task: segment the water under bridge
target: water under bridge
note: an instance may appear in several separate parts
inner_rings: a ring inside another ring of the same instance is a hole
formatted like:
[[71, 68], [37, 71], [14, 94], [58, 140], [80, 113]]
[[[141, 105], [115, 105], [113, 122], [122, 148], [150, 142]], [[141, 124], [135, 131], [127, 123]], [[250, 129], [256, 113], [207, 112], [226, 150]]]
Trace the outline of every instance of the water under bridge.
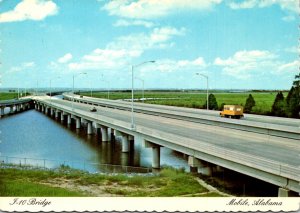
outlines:
[[[299, 119], [275, 118], [264, 116], [247, 115], [247, 120], [235, 120], [219, 118], [215, 112], [191, 109], [135, 103], [134, 124], [132, 127], [132, 116], [130, 104], [126, 102], [98, 99], [76, 96], [72, 94], [64, 94], [65, 100], [57, 99], [46, 96], [32, 96], [36, 109], [64, 121], [68, 124], [75, 122], [77, 128], [81, 128], [83, 122], [87, 127], [87, 134], [93, 134], [93, 127], [101, 130], [101, 141], [109, 141], [111, 133], [122, 138], [122, 152], [130, 152], [130, 141], [143, 143], [146, 148], [152, 148], [153, 152], [152, 161], [152, 168], [160, 169], [160, 147], [165, 147], [189, 155], [188, 162], [192, 170], [201, 172], [210, 175], [213, 171], [225, 168], [245, 174], [279, 186], [278, 196], [287, 196], [291, 191], [300, 193], [300, 167], [300, 156], [300, 123]], [[97, 108], [96, 112], [90, 112], [92, 107]]]

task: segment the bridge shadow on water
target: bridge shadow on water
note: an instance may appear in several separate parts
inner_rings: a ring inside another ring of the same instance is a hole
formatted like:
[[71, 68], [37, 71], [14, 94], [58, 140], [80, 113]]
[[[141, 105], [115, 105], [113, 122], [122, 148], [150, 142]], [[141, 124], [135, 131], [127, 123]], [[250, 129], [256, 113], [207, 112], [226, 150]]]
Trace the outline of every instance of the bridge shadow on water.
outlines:
[[[118, 137], [111, 136], [112, 141], [108, 142], [101, 141], [101, 132], [93, 129], [93, 135], [87, 135], [86, 125], [82, 125], [80, 129], [76, 129], [74, 122], [68, 126], [67, 120], [61, 121], [49, 115], [46, 116], [33, 110], [30, 110], [23, 113], [19, 113], [14, 116], [8, 116], [1, 120], [0, 127], [6, 126], [12, 132], [3, 132], [3, 137], [9, 141], [4, 141], [0, 146], [2, 153], [18, 157], [23, 159], [27, 157], [27, 164], [31, 158], [50, 159], [57, 159], [57, 162], [49, 163], [50, 167], [58, 166], [63, 163], [73, 168], [86, 170], [90, 172], [137, 172], [146, 171], [138, 168], [151, 166], [152, 153], [150, 149], [143, 148], [141, 144], [137, 143], [132, 144], [131, 149], [129, 153], [123, 153], [121, 142]], [[208, 183], [229, 194], [237, 196], [257, 196], [278, 197], [278, 186], [273, 185], [245, 175], [226, 169], [222, 171], [213, 171], [212, 176], [196, 175]], [[162, 147], [161, 164], [179, 168], [184, 167], [188, 172], [187, 161], [187, 155]], [[45, 165], [45, 160], [40, 162]]]
[[[224, 169], [224, 171], [216, 172], [210, 177], [199, 174], [199, 177], [204, 180], [209, 184], [229, 194], [239, 197], [278, 197], [278, 186], [269, 183], [249, 176], [227, 169]], [[299, 198], [299, 194], [295, 193], [291, 195]]]

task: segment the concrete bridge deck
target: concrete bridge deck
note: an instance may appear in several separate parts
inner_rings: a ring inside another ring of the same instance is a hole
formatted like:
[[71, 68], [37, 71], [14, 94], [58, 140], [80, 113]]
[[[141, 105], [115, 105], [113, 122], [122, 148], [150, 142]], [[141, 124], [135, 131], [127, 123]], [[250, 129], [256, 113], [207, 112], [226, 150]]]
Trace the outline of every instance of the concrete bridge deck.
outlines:
[[146, 114], [135, 113], [136, 130], [132, 130], [130, 125], [131, 113], [125, 110], [115, 109], [104, 107], [96, 107], [98, 112], [90, 112], [91, 105], [55, 99], [50, 100], [48, 97], [40, 97], [36, 99], [37, 104], [43, 106], [44, 109], [48, 108], [69, 116], [75, 118], [81, 118], [90, 123], [96, 124], [105, 130], [106, 128], [110, 128], [118, 132], [122, 137], [127, 136], [134, 137], [134, 141], [142, 141], [146, 147], [152, 147], [153, 151], [153, 165], [156, 166], [159, 161], [159, 147], [162, 146], [184, 153], [190, 156], [190, 165], [196, 167], [207, 167], [208, 163], [220, 166], [249, 175], [293, 191], [300, 192], [300, 188], [299, 183], [300, 179], [299, 156], [300, 151], [299, 140], [295, 139], [266, 135], [258, 133], [241, 131], [236, 129], [230, 129], [219, 126], [215, 126], [175, 119], [155, 116]]
[[[285, 137], [300, 140], [300, 120], [298, 119], [284, 118], [265, 116], [245, 114], [245, 119], [232, 119], [222, 118], [219, 116], [219, 112], [211, 110], [205, 110], [185, 108], [178, 107], [148, 104], [135, 103], [134, 111], [142, 113], [147, 114], [165, 117], [205, 124], [217, 126], [221, 126], [225, 128], [237, 129], [249, 132], [253, 132], [275, 136]], [[110, 100], [86, 97], [81, 97], [74, 94], [74, 100], [78, 102], [119, 109], [131, 111], [131, 103], [126, 102], [122, 101]], [[68, 93], [64, 93], [64, 98], [68, 100], [73, 100], [73, 95]]]

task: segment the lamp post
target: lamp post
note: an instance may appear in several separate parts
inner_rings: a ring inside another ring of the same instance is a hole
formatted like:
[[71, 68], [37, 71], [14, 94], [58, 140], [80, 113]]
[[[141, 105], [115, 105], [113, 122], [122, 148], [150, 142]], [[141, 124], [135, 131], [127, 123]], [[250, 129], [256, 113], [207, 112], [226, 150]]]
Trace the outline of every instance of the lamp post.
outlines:
[[58, 77], [51, 79], [50, 80], [50, 106], [52, 103], [52, 88], [51, 83], [52, 85], [52, 80], [56, 79], [60, 79], [61, 78], [59, 75]]
[[141, 64], [133, 65], [131, 66], [132, 82], [131, 100], [131, 129], [133, 130], [135, 129], [134, 118], [134, 68], [138, 67], [139, 66], [143, 65], [147, 63], [155, 63], [155, 61], [147, 61], [140, 63]]
[[208, 76], [200, 73], [196, 73], [196, 75], [199, 75], [206, 78], [207, 84], [207, 110], [209, 110], [209, 102], [208, 89]]
[[102, 79], [99, 79], [102, 81], [107, 83], [107, 99], [110, 99], [110, 95], [109, 97], [110, 93], [110, 85], [108, 80], [104, 80], [104, 77], [102, 73], [101, 77], [102, 75]]
[[135, 77], [137, 78], [134, 79], [140, 80], [142, 83], [142, 101], [144, 104], [144, 80], [140, 78]]
[[75, 77], [80, 75], [83, 74], [88, 74], [86, 72], [83, 72], [79, 73], [77, 75], [73, 74], [73, 80], [72, 95], [72, 112], [74, 109], [74, 91]]
[[90, 79], [89, 83], [90, 81], [90, 96], [93, 97], [92, 88], [92, 83]]

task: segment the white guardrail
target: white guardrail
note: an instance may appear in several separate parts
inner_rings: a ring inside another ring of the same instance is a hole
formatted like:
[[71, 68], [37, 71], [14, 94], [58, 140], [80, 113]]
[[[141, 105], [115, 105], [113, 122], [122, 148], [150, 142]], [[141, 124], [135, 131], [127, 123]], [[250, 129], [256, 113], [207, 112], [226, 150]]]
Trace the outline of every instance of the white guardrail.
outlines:
[[[211, 125], [251, 132], [259, 133], [268, 135], [287, 138], [300, 140], [300, 119], [299, 122], [299, 126], [291, 126], [259, 122], [255, 121], [223, 119], [223, 118], [205, 115], [190, 113], [179, 111], [174, 110], [175, 107], [171, 107], [172, 110], [162, 109], [153, 108], [151, 104], [149, 107], [143, 107], [135, 105], [134, 111], [137, 112], [165, 117], [170, 118]], [[90, 104], [108, 107], [120, 109], [125, 110], [131, 110], [131, 106], [126, 103], [122, 103], [119, 101], [114, 101], [110, 100], [106, 101], [98, 100], [84, 99], [77, 95], [74, 95], [74, 100]], [[73, 95], [63, 94], [64, 98], [69, 100], [73, 100]], [[294, 123], [298, 124], [298, 121], [294, 121]], [[292, 120], [298, 120], [297, 118]]]
[[[133, 133], [131, 129], [130, 123], [110, 118], [106, 116], [100, 115], [96, 115], [93, 113], [84, 110], [74, 109], [70, 107], [52, 102], [51, 105], [53, 107], [71, 114], [78, 115], [85, 119], [109, 126], [120, 130], [125, 130], [130, 133], [134, 134], [148, 135], [155, 140], [155, 138], [161, 141], [166, 141], [166, 142], [175, 144], [182, 147], [201, 152], [220, 158], [230, 161], [234, 162], [253, 168], [298, 182], [300, 181], [300, 170], [299, 166], [293, 166], [282, 163], [282, 162], [270, 160], [263, 157], [231, 150], [226, 148], [213, 145], [203, 141], [188, 138], [164, 132], [157, 129], [152, 129], [141, 125], [137, 126], [135, 131]], [[41, 100], [37, 100], [40, 102], [45, 104], [50, 105], [50, 101]], [[184, 140], [184, 143], [180, 142]]]

